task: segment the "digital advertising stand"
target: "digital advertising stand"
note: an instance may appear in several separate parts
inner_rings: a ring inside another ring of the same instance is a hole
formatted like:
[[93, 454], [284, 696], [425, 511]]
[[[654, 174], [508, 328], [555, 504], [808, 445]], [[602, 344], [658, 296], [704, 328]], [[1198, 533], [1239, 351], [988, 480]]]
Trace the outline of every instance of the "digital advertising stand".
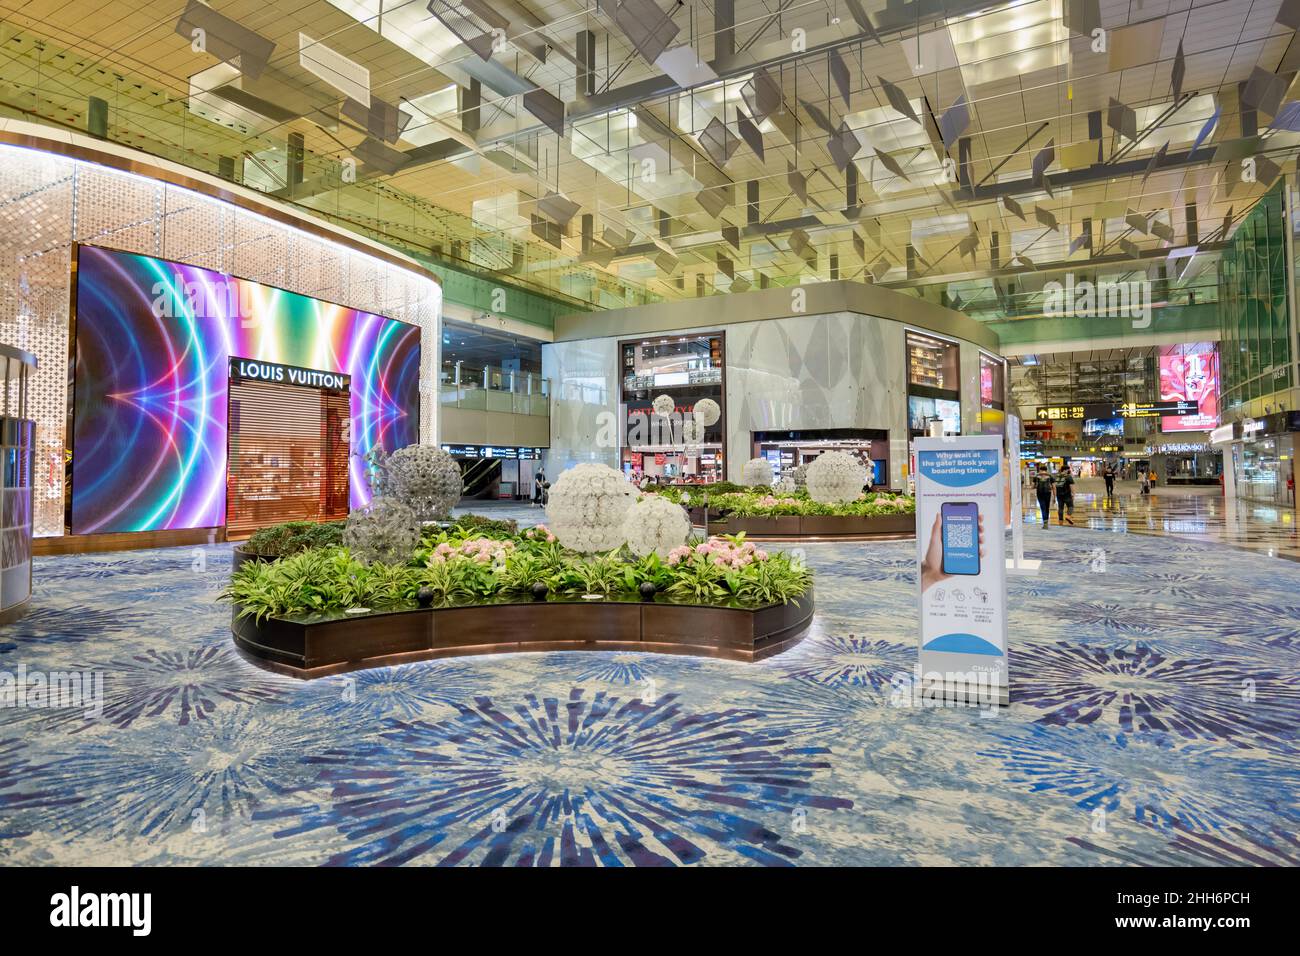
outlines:
[[927, 698], [979, 705], [1008, 704], [1007, 632], [1002, 435], [916, 439], [916, 505], [920, 625], [920, 677], [922, 692]]

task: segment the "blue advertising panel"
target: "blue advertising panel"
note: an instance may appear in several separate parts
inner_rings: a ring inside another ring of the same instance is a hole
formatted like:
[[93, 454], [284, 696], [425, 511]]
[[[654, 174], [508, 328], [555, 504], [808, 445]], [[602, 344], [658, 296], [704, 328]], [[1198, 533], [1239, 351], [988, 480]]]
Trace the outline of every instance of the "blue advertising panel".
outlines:
[[916, 439], [916, 500], [920, 618], [920, 681], [925, 693], [975, 704], [1007, 703], [1006, 602], [1004, 547], [1004, 477], [1001, 435]]

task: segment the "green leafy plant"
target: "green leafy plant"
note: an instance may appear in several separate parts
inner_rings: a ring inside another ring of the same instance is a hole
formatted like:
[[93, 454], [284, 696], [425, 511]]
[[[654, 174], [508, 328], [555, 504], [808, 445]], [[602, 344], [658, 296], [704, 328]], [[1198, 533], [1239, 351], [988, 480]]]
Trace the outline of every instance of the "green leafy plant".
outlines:
[[801, 566], [795, 566], [785, 554], [770, 556], [766, 561], [756, 562], [745, 569], [745, 573], [728, 577], [728, 587], [736, 597], [749, 604], [762, 605], [785, 603], [805, 593], [811, 585], [811, 572]]
[[637, 591], [642, 584], [648, 582], [653, 583], [660, 592], [666, 590], [676, 578], [676, 571], [671, 567], [667, 566], [657, 554], [652, 553], [624, 566], [624, 585], [627, 591]]
[[428, 565], [424, 567], [414, 569], [408, 580], [404, 596], [408, 600], [414, 600], [420, 587], [428, 587], [433, 591], [435, 599], [443, 602], [474, 595], [479, 582], [476, 567], [471, 561], [453, 560]]
[[672, 582], [666, 589], [666, 593], [674, 597], [686, 599], [700, 603], [709, 603], [727, 595], [726, 572], [719, 566], [704, 560], [692, 559], [677, 566]]
[[389, 566], [368, 566], [354, 560], [345, 549], [313, 549], [271, 562], [250, 562], [239, 568], [223, 596], [240, 606], [240, 617], [251, 616], [259, 622], [266, 617], [318, 613], [373, 603], [390, 603], [400, 600], [405, 568]]
[[600, 594], [607, 595], [623, 587], [625, 563], [615, 553], [580, 558], [566, 562], [556, 578], [557, 589], [565, 593]]
[[[625, 549], [587, 557], [568, 550], [558, 543], [521, 535], [495, 540], [510, 541], [510, 545], [485, 550], [482, 534], [454, 527], [426, 534], [407, 562], [365, 564], [342, 546], [309, 548], [276, 560], [246, 563], [236, 572], [223, 596], [237, 605], [239, 617], [267, 618], [339, 613], [355, 607], [383, 608], [411, 606], [421, 588], [431, 589], [437, 602], [471, 602], [528, 591], [541, 580], [557, 595], [601, 594], [640, 597], [639, 588], [647, 582], [676, 600], [703, 604], [730, 603], [759, 606], [790, 600], [808, 590], [812, 574], [780, 553], [769, 554], [738, 535], [691, 542], [663, 559], [654, 554], [636, 559]], [[493, 560], [475, 560], [490, 552]]]
[[567, 551], [558, 541], [550, 542], [524, 539], [520, 539], [518, 543], [520, 552], [536, 557], [540, 561], [546, 575], [553, 576], [560, 572], [570, 560], [576, 557], [576, 553]]
[[263, 557], [276, 558], [286, 557], [312, 548], [335, 547], [342, 545], [344, 521], [323, 522], [293, 521], [270, 526], [259, 530], [238, 546], [240, 550]]
[[798, 491], [787, 494], [775, 495], [746, 492], [723, 494], [710, 499], [710, 508], [724, 516], [749, 517], [810, 516], [878, 516], [914, 514], [915, 500], [903, 495], [896, 496], [883, 493], [869, 493], [854, 501], [835, 504], [820, 503], [810, 499], [806, 492]]
[[505, 569], [500, 576], [499, 585], [501, 592], [516, 593], [529, 591], [534, 583], [541, 581], [548, 583], [551, 575], [551, 567], [540, 555], [523, 552], [511, 555], [507, 560]]
[[455, 518], [454, 523], [455, 531], [467, 537], [482, 536], [497, 538], [512, 538], [518, 534], [518, 522], [511, 519], [498, 519], [483, 515], [473, 514], [468, 514]]

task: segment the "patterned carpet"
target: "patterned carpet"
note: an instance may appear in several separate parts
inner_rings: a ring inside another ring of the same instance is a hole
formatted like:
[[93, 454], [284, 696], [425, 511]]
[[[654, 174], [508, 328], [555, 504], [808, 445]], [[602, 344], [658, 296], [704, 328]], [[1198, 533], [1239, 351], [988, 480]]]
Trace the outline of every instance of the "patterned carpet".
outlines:
[[[1300, 566], [1181, 540], [1061, 528], [1027, 528], [1028, 554], [1045, 559], [1040, 577], [1011, 579], [1012, 707], [991, 711], [913, 707], [893, 682], [916, 662], [913, 544], [806, 544], [818, 577], [815, 627], [802, 646], [757, 665], [634, 654], [520, 654], [429, 662], [306, 683], [265, 673], [238, 657], [230, 643], [228, 608], [214, 601], [230, 569], [225, 546], [42, 559], [34, 611], [0, 633], [0, 671], [102, 670], [106, 703], [100, 720], [69, 710], [0, 710], [0, 862], [7, 864], [419, 864], [423, 865], [1300, 864]], [[532, 521], [541, 513], [524, 506], [513, 512]]]

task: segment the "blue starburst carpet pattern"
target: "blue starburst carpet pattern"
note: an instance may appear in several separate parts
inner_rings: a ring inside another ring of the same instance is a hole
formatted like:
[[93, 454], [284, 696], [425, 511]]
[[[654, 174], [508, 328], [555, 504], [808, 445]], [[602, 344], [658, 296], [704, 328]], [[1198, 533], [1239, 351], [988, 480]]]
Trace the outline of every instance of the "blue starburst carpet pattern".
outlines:
[[0, 672], [78, 670], [104, 674], [104, 713], [90, 720], [77, 709], [0, 709], [0, 864], [822, 865], [885, 864], [1251, 865], [1300, 864], [1300, 565], [1183, 541], [1074, 529], [1028, 530], [1028, 554], [1044, 561], [1040, 576], [1010, 578], [1012, 704], [996, 709], [923, 707], [901, 690], [917, 659], [913, 543], [803, 544], [817, 577], [815, 624], [803, 644], [760, 665], [627, 653], [517, 654], [419, 663], [306, 682], [269, 674], [242, 659], [231, 645], [228, 608], [216, 599], [230, 571], [227, 545], [40, 559], [33, 611], [0, 633]]

